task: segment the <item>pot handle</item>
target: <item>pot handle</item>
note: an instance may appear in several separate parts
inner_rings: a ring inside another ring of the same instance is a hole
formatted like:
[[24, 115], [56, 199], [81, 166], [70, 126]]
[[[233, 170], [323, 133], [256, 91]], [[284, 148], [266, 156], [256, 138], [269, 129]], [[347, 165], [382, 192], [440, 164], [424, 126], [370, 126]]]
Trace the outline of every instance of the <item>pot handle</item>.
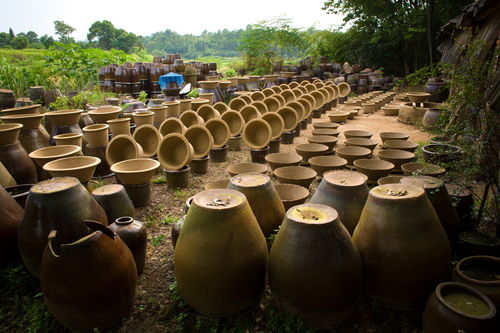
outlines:
[[51, 253], [54, 257], [60, 257], [55, 252], [52, 245], [52, 241], [57, 237], [57, 231], [55, 230], [51, 230], [48, 236], [48, 247]]

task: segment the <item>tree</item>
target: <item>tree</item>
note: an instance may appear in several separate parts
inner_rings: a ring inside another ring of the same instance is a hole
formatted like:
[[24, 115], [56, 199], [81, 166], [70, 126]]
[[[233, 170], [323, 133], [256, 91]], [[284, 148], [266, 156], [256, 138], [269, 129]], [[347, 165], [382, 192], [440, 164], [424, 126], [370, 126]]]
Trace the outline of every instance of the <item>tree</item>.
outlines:
[[17, 36], [11, 40], [10, 45], [15, 49], [22, 49], [26, 48], [29, 44], [29, 39], [25, 36]]
[[40, 42], [39, 41], [38, 36], [35, 32], [31, 31], [28, 31], [26, 34], [26, 36], [29, 40], [30, 45], [32, 43]]
[[9, 28], [9, 35], [11, 40], [15, 37], [15, 33], [13, 32], [12, 28]]
[[55, 41], [54, 41], [53, 37], [49, 36], [45, 34], [40, 37], [40, 41], [46, 49], [53, 45]]
[[54, 24], [56, 33], [59, 37], [59, 41], [66, 44], [74, 42], [74, 38], [70, 37], [70, 33], [71, 35], [75, 30], [76, 29], [66, 24], [62, 21], [54, 21]]
[[93, 23], [89, 29], [89, 33], [87, 34], [87, 38], [91, 43], [97, 37], [97, 45], [101, 48], [106, 50], [110, 50], [116, 38], [115, 34], [116, 30], [113, 24], [110, 21], [104, 20], [102, 21], [97, 21]]
[[8, 33], [2, 32], [0, 32], [0, 47], [6, 47], [4, 46], [10, 45], [11, 37]]

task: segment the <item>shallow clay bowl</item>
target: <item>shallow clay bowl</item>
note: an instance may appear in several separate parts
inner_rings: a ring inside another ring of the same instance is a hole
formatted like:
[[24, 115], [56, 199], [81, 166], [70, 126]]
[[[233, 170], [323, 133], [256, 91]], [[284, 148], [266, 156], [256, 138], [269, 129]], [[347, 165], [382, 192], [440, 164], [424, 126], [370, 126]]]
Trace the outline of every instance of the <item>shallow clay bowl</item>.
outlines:
[[333, 129], [337, 129], [339, 126], [339, 124], [332, 122], [317, 122], [313, 123], [313, 128], [316, 129], [322, 128]]
[[313, 136], [322, 135], [326, 135], [338, 137], [338, 136], [340, 133], [341, 132], [337, 129], [324, 128], [320, 128], [318, 129], [314, 129], [310, 132]]
[[128, 185], [133, 185], [144, 184], [149, 182], [153, 176], [156, 169], [160, 168], [160, 162], [152, 159], [146, 158], [138, 158], [126, 160], [116, 163], [111, 166], [111, 171], [115, 173], [122, 183]]
[[418, 144], [410, 141], [404, 140], [388, 140], [384, 141], [383, 146], [388, 149], [393, 149], [402, 150], [410, 152], [415, 152], [418, 146]]
[[353, 138], [363, 138], [370, 139], [373, 135], [373, 133], [367, 131], [361, 130], [348, 130], [343, 132], [346, 139]]
[[299, 166], [290, 166], [288, 167], [284, 167], [278, 168], [274, 170], [274, 174], [280, 183], [293, 184], [302, 186], [308, 188], [317, 175], [317, 172], [311, 168]]
[[409, 97], [410, 102], [421, 103], [425, 102], [431, 94], [430, 93], [422, 92], [409, 92], [411, 93], [407, 93], [408, 99]]
[[330, 149], [327, 145], [314, 143], [309, 143], [307, 144], [298, 144], [295, 148], [296, 152], [303, 157], [303, 161], [307, 161], [310, 158], [316, 156], [321, 156], [325, 154], [330, 151]]
[[345, 121], [349, 117], [350, 113], [348, 112], [341, 111], [337, 111], [335, 112], [331, 112], [327, 113], [328, 118], [329, 116], [330, 121], [338, 123]]
[[401, 179], [404, 177], [402, 176], [398, 176], [392, 175], [390, 176], [382, 177], [377, 180], [377, 184], [379, 185], [392, 184], [399, 184]]
[[32, 159], [41, 167], [42, 167], [47, 163], [51, 161], [66, 157], [69, 157], [81, 154], [81, 147], [73, 145], [60, 145], [58, 146], [50, 146], [38, 149], [30, 153], [29, 156]]
[[446, 171], [446, 169], [437, 165], [428, 163], [413, 162], [409, 162], [401, 165], [401, 169], [404, 175], [419, 175], [432, 176], [437, 177], [443, 175]]
[[276, 184], [274, 186], [286, 210], [296, 205], [304, 203], [310, 193], [308, 189], [302, 186], [297, 185], [293, 184]]
[[251, 172], [266, 173], [268, 167], [264, 164], [256, 163], [245, 162], [241, 162], [243, 163], [239, 163], [228, 166], [226, 170], [227, 170], [231, 177], [233, 177], [239, 174]]
[[316, 136], [311, 136], [307, 138], [308, 143], [313, 144], [321, 144], [325, 145], [329, 148], [327, 152], [331, 152], [335, 146], [338, 141], [338, 138], [334, 136], [324, 135], [314, 135]]
[[379, 135], [383, 143], [384, 142], [387, 140], [407, 140], [409, 137], [409, 135], [405, 133], [397, 132], [380, 132]]
[[105, 123], [109, 120], [115, 119], [118, 118], [122, 110], [119, 106], [105, 106], [101, 107], [98, 107], [98, 108], [94, 110], [90, 110], [88, 113], [90, 117], [94, 120], [96, 124], [99, 123]]
[[370, 157], [372, 152], [368, 149], [363, 147], [355, 146], [344, 146], [342, 147], [337, 147], [336, 149], [336, 153], [338, 156], [343, 158], [347, 160], [347, 165], [352, 165], [355, 160], [359, 159], [368, 158]]
[[288, 166], [298, 166], [302, 160], [302, 156], [293, 152], [283, 152], [281, 153], [272, 153], [265, 156], [265, 160], [268, 162], [270, 166], [273, 171], [278, 168]]
[[376, 183], [378, 179], [389, 175], [394, 168], [394, 164], [390, 162], [382, 160], [370, 159], [357, 159], [353, 163], [357, 171], [364, 174], [368, 177], [368, 181], [372, 183]]
[[81, 183], [85, 183], [89, 181], [92, 177], [98, 164], [101, 162], [101, 159], [91, 156], [73, 156], [71, 157], [67, 157], [51, 161], [47, 163], [43, 166], [43, 169], [49, 172], [52, 177], [63, 177], [68, 176], [77, 178]]
[[385, 115], [390, 116], [394, 116], [398, 115], [399, 111], [399, 107], [395, 106], [387, 105], [381, 108], [383, 111]]
[[346, 159], [336, 156], [316, 156], [309, 159], [308, 161], [312, 169], [316, 171], [319, 177], [322, 177], [325, 172], [337, 169], [343, 169], [347, 163]]
[[348, 146], [356, 146], [363, 147], [369, 149], [373, 151], [377, 145], [377, 141], [371, 139], [361, 138], [350, 138], [345, 140], [345, 144]]
[[378, 152], [378, 157], [383, 160], [393, 163], [395, 165], [394, 170], [396, 171], [400, 171], [401, 169], [401, 165], [407, 163], [412, 162], [415, 158], [415, 154], [413, 153], [401, 150], [382, 150]]
[[205, 184], [204, 186], [205, 190], [214, 189], [226, 189], [228, 184], [229, 184], [230, 179], [220, 179], [222, 180], [218, 180]]

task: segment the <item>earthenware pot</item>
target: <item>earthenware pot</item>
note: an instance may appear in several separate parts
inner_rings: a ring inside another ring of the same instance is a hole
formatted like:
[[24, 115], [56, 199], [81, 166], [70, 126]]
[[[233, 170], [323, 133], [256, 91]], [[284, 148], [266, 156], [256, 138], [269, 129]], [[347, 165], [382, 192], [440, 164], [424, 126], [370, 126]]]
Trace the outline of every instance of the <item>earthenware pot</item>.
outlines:
[[250, 121], [246, 124], [242, 135], [244, 143], [249, 147], [253, 149], [262, 149], [267, 146], [272, 138], [272, 130], [268, 122], [262, 119], [258, 118]]
[[126, 135], [130, 135], [130, 118], [119, 118], [115, 119], [109, 120], [106, 122], [109, 126], [109, 128], [113, 137], [122, 134]]
[[406, 176], [401, 179], [400, 183], [418, 186], [424, 189], [442, 225], [448, 236], [450, 242], [454, 244], [457, 240], [459, 229], [459, 221], [457, 213], [453, 206], [451, 199], [445, 186], [442, 180], [434, 177], [419, 175], [421, 176]]
[[409, 135], [405, 133], [397, 132], [380, 132], [379, 135], [383, 143], [387, 140], [407, 140], [409, 137]]
[[0, 119], [5, 123], [18, 123], [23, 125], [19, 132], [18, 140], [26, 151], [28, 153], [29, 153], [37, 149], [49, 146], [49, 140], [50, 136], [40, 123], [43, 117], [43, 114], [23, 114], [19, 115], [12, 115], [4, 116], [0, 117]]
[[212, 118], [205, 123], [205, 127], [209, 130], [212, 136], [214, 141], [213, 148], [221, 148], [225, 146], [229, 140], [230, 136], [230, 131], [229, 127], [223, 119], [217, 118]]
[[20, 131], [23, 127], [23, 125], [19, 123], [9, 123], [7, 124], [0, 124], [0, 145], [6, 145], [16, 143], [18, 140], [19, 135]]
[[338, 147], [335, 149], [336, 153], [338, 156], [347, 160], [348, 165], [353, 165], [353, 162], [358, 159], [365, 159], [370, 157], [371, 155], [371, 150], [368, 149], [363, 147], [355, 146], [345, 146], [343, 147]]
[[1, 110], [0, 109], [0, 113], [3, 117], [4, 115], [25, 114], [38, 114], [40, 113], [41, 105], [39, 104], [30, 104], [32, 105], [28, 105], [22, 106], [9, 108]]
[[304, 162], [308, 163], [309, 158], [311, 158], [317, 156], [322, 156], [326, 154], [329, 150], [329, 147], [323, 144], [312, 143], [308, 143], [306, 144], [302, 144], [296, 145], [295, 150], [298, 154], [302, 156]]
[[299, 185], [304, 187], [308, 189], [310, 185], [314, 180], [317, 175], [316, 171], [310, 168], [299, 166], [288, 166], [286, 167], [281, 167], [274, 170], [273, 173], [280, 183], [293, 184]]
[[41, 287], [45, 302], [50, 313], [65, 326], [73, 330], [90, 332], [95, 329], [106, 331], [119, 325], [132, 312], [137, 280], [137, 272], [132, 254], [125, 243], [112, 231], [99, 223], [89, 221], [82, 225], [89, 229], [83, 236], [73, 237], [69, 243], [62, 235], [60, 230], [54, 230], [50, 233], [47, 246], [42, 259], [41, 280]]
[[150, 204], [151, 200], [151, 187], [152, 189], [151, 181], [143, 184], [123, 184], [126, 192], [133, 204], [135, 208], [144, 207]]
[[167, 107], [166, 115], [166, 119], [171, 118], [179, 118], [180, 114], [180, 102], [178, 101], [170, 101], [162, 104], [162, 105]]
[[[460, 221], [460, 230], [462, 231], [471, 229], [474, 216], [473, 212], [474, 204], [474, 200], [471, 191], [464, 186], [453, 183], [446, 183], [445, 185], [448, 192], [451, 198]], [[439, 176], [437, 175], [431, 175], [432, 176]]]
[[87, 144], [94, 147], [102, 146], [106, 146], [109, 141], [108, 131], [109, 133], [109, 124], [94, 124], [84, 127], [83, 130]]
[[[278, 99], [272, 96], [269, 96], [262, 100], [262, 104], [263, 103], [266, 105], [268, 112], [273, 112], [277, 111], [280, 107], [280, 103]], [[263, 92], [264, 94], [264, 91]]]
[[168, 109], [167, 105], [161, 105], [159, 106], [149, 107], [148, 110], [153, 112], [154, 113], [153, 118], [153, 126], [157, 127], [158, 129], [165, 119], [167, 119], [167, 109]]
[[355, 167], [358, 172], [362, 173], [368, 177], [368, 182], [372, 184], [377, 184], [378, 179], [389, 175], [394, 168], [394, 164], [390, 162], [382, 160], [370, 159], [358, 159], [353, 162]]
[[140, 144], [136, 142], [134, 138], [128, 135], [118, 135], [112, 139], [106, 147], [106, 160], [110, 166], [118, 162], [131, 159], [140, 158], [143, 156], [143, 150]]
[[270, 126], [272, 130], [272, 134], [271, 137], [272, 139], [276, 139], [280, 138], [283, 133], [285, 129], [285, 123], [282, 116], [278, 113], [274, 112], [269, 112], [262, 115], [262, 119], [266, 121]]
[[96, 167], [101, 161], [99, 158], [91, 156], [74, 156], [70, 157], [66, 157], [51, 161], [46, 163], [42, 168], [47, 172], [53, 177], [65, 177], [65, 176], [77, 178], [81, 183], [85, 185], [92, 177], [95, 171]]
[[370, 139], [373, 135], [371, 132], [359, 130], [346, 130], [348, 131], [344, 131], [343, 133], [346, 138], [346, 139], [353, 138], [363, 138]]
[[420, 309], [424, 304], [427, 297], [438, 283], [447, 279], [450, 271], [450, 245], [445, 232], [434, 210], [423, 189], [417, 186], [400, 184], [388, 184], [375, 187], [370, 192], [353, 235], [353, 240], [361, 255], [365, 280], [365, 289], [368, 294], [387, 306], [398, 309]]
[[425, 92], [408, 92], [407, 95], [411, 103], [422, 103], [426, 102], [430, 94]]
[[265, 147], [258, 149], [250, 149], [250, 151], [251, 161], [254, 163], [266, 164], [265, 157], [269, 154], [270, 150], [270, 146], [269, 145]]
[[185, 131], [184, 136], [192, 146], [194, 150], [193, 158], [198, 159], [203, 158], [208, 155], [214, 144], [214, 140], [210, 132], [205, 126], [195, 125], [190, 127]]
[[308, 159], [308, 162], [311, 168], [316, 171], [319, 177], [323, 177], [323, 174], [329, 171], [339, 169], [343, 169], [347, 163], [347, 160], [344, 159], [337, 156], [316, 156]]
[[14, 180], [19, 184], [25, 184], [36, 183], [37, 177], [37, 171], [33, 162], [29, 157], [26, 151], [17, 140], [17, 136], [22, 126], [21, 124], [0, 124], [0, 141], [5, 142], [0, 145], [0, 161], [7, 173], [11, 175]]
[[269, 270], [268, 274], [269, 284], [273, 297], [286, 311], [299, 316], [315, 326], [323, 328], [331, 328], [337, 326], [348, 318], [353, 310], [361, 290], [362, 274], [362, 269], [359, 255], [346, 228], [341, 224], [337, 213], [333, 208], [319, 204], [307, 203], [290, 208], [274, 241], [269, 256]]
[[440, 164], [452, 163], [455, 161], [459, 160], [462, 154], [462, 149], [456, 146], [448, 144], [430, 144], [422, 146], [422, 154], [425, 162]]
[[210, 101], [207, 99], [202, 98], [192, 99], [191, 104], [192, 110], [197, 111], [199, 107], [206, 104], [210, 104]]
[[22, 259], [29, 273], [39, 279], [43, 251], [47, 243], [47, 237], [51, 230], [57, 230], [61, 240], [70, 243], [74, 241], [76, 237], [87, 234], [88, 230], [81, 220], [91, 219], [107, 225], [107, 218], [104, 211], [80, 182], [74, 177], [57, 177], [35, 184], [31, 189], [26, 204], [25, 214], [18, 230], [18, 244]]
[[137, 111], [139, 112], [134, 112], [132, 115], [134, 119], [134, 122], [137, 128], [145, 124], [153, 125], [154, 116], [154, 112], [148, 111]]
[[226, 189], [228, 185], [230, 180], [228, 179], [222, 179], [218, 180], [205, 184], [204, 187], [205, 190], [216, 189]]
[[124, 216], [116, 219], [109, 227], [112, 230], [120, 237], [127, 246], [133, 255], [137, 270], [138, 275], [142, 274], [145, 265], [147, 241], [147, 230], [143, 223], [136, 220], [132, 217], [128, 216]]
[[378, 142], [374, 140], [370, 139], [360, 138], [349, 138], [344, 141], [346, 146], [354, 146], [363, 147], [373, 151], [378, 144]]
[[188, 212], [177, 242], [175, 250], [175, 274], [179, 291], [184, 300], [199, 313], [212, 317], [223, 317], [240, 311], [257, 302], [262, 294], [265, 286], [267, 263], [267, 244], [258, 223], [244, 195], [237, 191], [226, 189], [204, 191], [196, 195]]
[[293, 184], [276, 184], [274, 186], [283, 204], [286, 212], [292, 207], [298, 205], [303, 204], [309, 195], [309, 190], [301, 186]]
[[419, 145], [415, 143], [410, 141], [404, 140], [385, 140], [383, 144], [384, 148], [391, 149], [402, 150], [414, 153], [418, 146]]
[[378, 153], [378, 157], [382, 160], [390, 162], [394, 165], [394, 171], [401, 172], [401, 165], [407, 163], [411, 162], [415, 160], [416, 156], [415, 154], [407, 151], [392, 149], [388, 149], [384, 150], [380, 150]]
[[198, 116], [196, 112], [191, 110], [188, 110], [181, 114], [179, 118], [181, 121], [185, 126], [186, 127], [190, 127], [196, 125], [203, 125], [204, 123], [204, 119], [199, 116]]
[[226, 124], [229, 126], [230, 134], [233, 138], [234, 137], [240, 134], [243, 130], [245, 125], [245, 121], [242, 116], [240, 112], [235, 111], [231, 110], [228, 110], [221, 115], [221, 119], [226, 122]]
[[227, 167], [226, 169], [230, 176], [233, 177], [240, 174], [247, 173], [260, 173], [264, 174], [267, 170], [267, 166], [258, 163], [254, 163], [243, 162], [239, 163], [233, 164]]
[[400, 180], [404, 177], [402, 176], [392, 175], [394, 176], [390, 176], [382, 177], [377, 180], [377, 184], [379, 185], [394, 184], [400, 184]]
[[162, 135], [159, 130], [155, 127], [151, 125], [142, 125], [138, 129], [134, 131], [133, 138], [142, 148], [144, 157], [152, 157], [156, 155], [159, 143], [162, 139]]
[[56, 143], [56, 145], [73, 145], [77, 146], [82, 147], [83, 138], [83, 134], [81, 133], [64, 133], [66, 134], [61, 134], [54, 136], [54, 139]]
[[135, 217], [135, 210], [133, 205], [124, 188], [122, 184], [109, 184], [99, 187], [92, 192], [92, 195], [94, 198], [104, 210], [106, 214], [109, 221], [113, 221], [122, 216], [128, 216]]
[[171, 133], [164, 137], [161, 141], [158, 147], [158, 159], [164, 169], [172, 171], [180, 170], [190, 163], [193, 160], [195, 152], [191, 144], [186, 137], [181, 134], [175, 133]]
[[489, 298], [479, 291], [462, 283], [446, 282], [438, 285], [435, 290], [430, 296], [425, 307], [423, 318], [423, 328], [425, 332], [436, 333], [469, 332], [476, 333], [489, 332], [496, 332], [498, 327], [497, 323], [495, 322], [496, 308]]
[[10, 261], [16, 257], [18, 252], [17, 241], [17, 232], [23, 218], [24, 210], [14, 199], [9, 192], [8, 192], [0, 185], [0, 213], [2, 217], [2, 221], [0, 224], [0, 248], [2, 255], [0, 261], [3, 264]]
[[240, 151], [241, 149], [241, 145], [242, 139], [241, 135], [237, 135], [237, 136], [231, 136], [228, 142], [228, 149], [231, 151]]
[[127, 185], [137, 185], [144, 184], [150, 182], [155, 172], [160, 166], [160, 162], [149, 158], [136, 158], [134, 159], [130, 159], [118, 162], [112, 165], [111, 169], [120, 180], [122, 184]]
[[295, 130], [297, 126], [301, 120], [298, 116], [296, 111], [292, 108], [286, 106], [281, 108], [276, 111], [283, 119], [284, 123], [284, 131], [286, 132]]
[[94, 123], [105, 123], [109, 120], [118, 118], [123, 111], [120, 106], [100, 106], [95, 109], [88, 112], [89, 116], [96, 122]]
[[77, 146], [69, 145], [61, 145], [57, 146], [50, 146], [38, 149], [30, 153], [29, 156], [37, 165], [41, 171], [37, 173], [39, 180], [44, 180], [50, 178], [49, 173], [43, 169], [44, 165], [49, 162], [62, 158], [74, 156], [78, 156], [82, 155], [81, 147]]
[[13, 108], [15, 104], [16, 99], [15, 95], [13, 91], [9, 89], [0, 89], [0, 110], [3, 109]]

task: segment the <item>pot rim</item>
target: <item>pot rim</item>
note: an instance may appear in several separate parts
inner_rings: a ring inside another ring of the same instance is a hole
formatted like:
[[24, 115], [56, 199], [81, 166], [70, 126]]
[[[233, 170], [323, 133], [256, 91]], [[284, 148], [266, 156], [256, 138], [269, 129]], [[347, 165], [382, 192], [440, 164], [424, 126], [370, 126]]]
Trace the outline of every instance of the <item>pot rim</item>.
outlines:
[[[81, 170], [89, 168], [96, 166], [100, 163], [101, 163], [101, 159], [97, 157], [91, 156], [69, 156], [71, 157], [66, 157], [54, 160], [47, 163], [43, 166], [43, 169], [49, 172], [52, 171], [61, 171], [68, 170], [66, 171], [75, 170]], [[69, 160], [86, 160], [91, 161], [91, 163], [75, 167], [67, 168], [69, 167], [53, 167], [53, 164], [56, 164], [61, 162], [62, 161], [66, 161]]]
[[465, 263], [469, 261], [478, 261], [482, 260], [495, 262], [500, 265], [500, 258], [484, 255], [479, 255], [475, 256], [471, 256], [464, 258], [459, 261], [455, 267], [455, 271], [460, 277], [466, 281], [471, 282], [482, 285], [491, 286], [500, 286], [500, 278], [495, 281], [488, 281], [480, 280], [472, 278], [467, 275], [462, 271], [461, 266]]
[[[290, 208], [286, 213], [286, 218], [291, 222], [306, 226], [307, 225], [327, 225], [335, 222], [339, 220], [339, 215], [337, 211], [333, 208], [329, 206], [323, 204], [311, 203], [305, 203], [303, 204], [297, 205]], [[302, 214], [302, 218], [295, 213], [302, 213], [299, 209], [306, 210], [321, 212], [323, 216], [309, 219], [305, 218], [303, 214]]]
[[[121, 161], [114, 164], [110, 167], [111, 171], [115, 173], [131, 174], [136, 173], [150, 172], [160, 167], [160, 162], [150, 158], [136, 158], [134, 159], [130, 159]], [[123, 164], [132, 163], [129, 161], [137, 162], [135, 161], [152, 162], [151, 166], [147, 168], [135, 170], [117, 170], [117, 167], [121, 166]]]

